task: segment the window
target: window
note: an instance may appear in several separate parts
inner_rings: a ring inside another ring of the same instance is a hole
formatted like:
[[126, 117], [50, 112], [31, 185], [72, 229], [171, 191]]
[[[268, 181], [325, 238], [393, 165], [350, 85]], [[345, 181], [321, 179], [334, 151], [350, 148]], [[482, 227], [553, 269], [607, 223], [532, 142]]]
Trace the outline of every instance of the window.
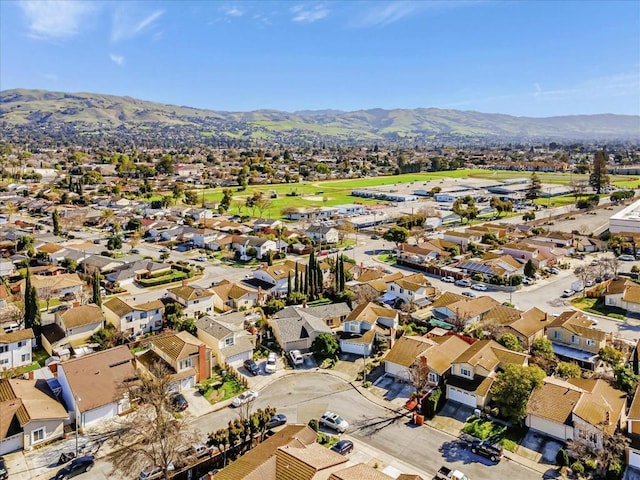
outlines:
[[579, 337], [575, 335], [571, 335], [571, 343], [574, 344], [579, 344], [580, 342], [580, 341]]
[[145, 312], [141, 312], [140, 317], [142, 319], [148, 318], [147, 317], [147, 313]]
[[334, 324], [334, 319], [332, 318], [330, 318], [326, 320], [326, 325], [329, 326], [333, 326]]
[[561, 332], [556, 330], [553, 334], [553, 338], [559, 340], [562, 338]]
[[9, 363], [9, 359], [5, 359], [7, 358], [3, 359], [0, 359], [0, 365], [7, 364]]
[[17, 347], [20, 348], [25, 346], [26, 345], [26, 341], [20, 341], [17, 343]]
[[8, 345], [0, 345], [0, 353], [4, 353], [8, 351], [9, 348]]
[[126, 316], [125, 318], [128, 323], [133, 322], [133, 318], [130, 314], [129, 316]]
[[595, 341], [591, 339], [587, 339], [586, 341], [586, 345], [590, 347], [592, 347], [596, 346], [596, 342]]
[[401, 287], [399, 291], [401, 295], [402, 294], [404, 293], [404, 289], [402, 288]]
[[439, 379], [439, 375], [435, 373], [431, 372], [429, 372], [428, 377], [428, 381], [431, 383], [438, 383]]
[[154, 314], [159, 314], [160, 310], [158, 309], [157, 308], [154, 312]]
[[184, 369], [192, 367], [192, 360], [193, 359], [189, 358], [184, 360], [181, 362], [182, 369]]
[[395, 291], [395, 287], [392, 285], [390, 286], [389, 287], [390, 291]]
[[472, 373], [471, 371], [462, 367], [461, 366], [460, 371], [461, 375], [468, 377], [471, 377]]
[[229, 337], [225, 339], [225, 346], [230, 346], [234, 345], [234, 339], [233, 337]]
[[45, 438], [45, 428], [43, 427], [36, 430], [32, 431], [31, 435], [32, 439], [32, 444], [43, 441]]
[[21, 355], [21, 361], [24, 362], [30, 362], [31, 360], [31, 355], [32, 354], [29, 353]]
[[201, 301], [198, 300], [195, 300], [194, 299], [193, 304], [197, 304]]

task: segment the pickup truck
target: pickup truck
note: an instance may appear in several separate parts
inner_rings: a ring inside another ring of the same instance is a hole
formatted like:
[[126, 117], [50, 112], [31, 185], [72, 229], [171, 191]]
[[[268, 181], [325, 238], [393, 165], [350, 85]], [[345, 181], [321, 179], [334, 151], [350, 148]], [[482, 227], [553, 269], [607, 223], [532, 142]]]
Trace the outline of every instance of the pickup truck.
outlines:
[[436, 478], [440, 480], [471, 480], [465, 474], [457, 470], [453, 470], [443, 465], [436, 474]]

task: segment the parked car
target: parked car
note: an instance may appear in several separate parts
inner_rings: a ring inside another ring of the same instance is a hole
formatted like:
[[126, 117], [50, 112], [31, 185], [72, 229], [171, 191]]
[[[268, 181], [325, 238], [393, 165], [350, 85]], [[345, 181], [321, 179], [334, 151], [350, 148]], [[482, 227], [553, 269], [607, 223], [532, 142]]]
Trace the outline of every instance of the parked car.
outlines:
[[478, 296], [474, 293], [469, 291], [465, 291], [461, 293], [463, 294], [461, 295], [472, 298], [476, 298]]
[[471, 289], [478, 291], [487, 291], [487, 286], [483, 284], [479, 283], [478, 283], [471, 285]]
[[482, 456], [494, 462], [499, 462], [502, 456], [503, 452], [503, 448], [499, 445], [489, 441], [484, 441], [474, 437], [469, 437], [465, 439], [465, 440], [469, 446], [472, 453]]
[[443, 276], [441, 279], [441, 281], [448, 283], [453, 283], [455, 282], [455, 278], [451, 276]]
[[[160, 479], [164, 477], [164, 471], [163, 467], [159, 466], [150, 466], [142, 470], [139, 477], [139, 480], [153, 480]], [[168, 465], [168, 470], [171, 471], [175, 470], [174, 464], [170, 462]]]
[[171, 250], [167, 247], [163, 247], [160, 251], [160, 252], [165, 253], [169, 252]]
[[635, 259], [633, 255], [631, 255], [623, 254], [618, 257], [618, 260], [625, 261], [634, 261]]
[[265, 367], [265, 371], [268, 373], [272, 373], [276, 371], [276, 364], [277, 358], [275, 353], [274, 352], [270, 352], [268, 356], [267, 361]]
[[558, 274], [560, 273], [560, 269], [556, 267], [552, 267], [550, 270], [552, 274]]
[[289, 354], [292, 361], [294, 365], [301, 365], [304, 363], [304, 359], [300, 351], [298, 350], [292, 350]]
[[53, 478], [53, 480], [66, 480], [68, 479], [90, 471], [94, 467], [95, 459], [93, 455], [89, 455], [74, 459], [70, 464], [59, 470]]
[[380, 239], [380, 236], [374, 234], [373, 236], [372, 234], [370, 238], [374, 240], [376, 240]]
[[246, 369], [248, 370], [250, 374], [254, 376], [258, 375], [260, 371], [258, 366], [256, 362], [252, 359], [246, 359], [243, 364]]
[[564, 290], [561, 296], [564, 298], [570, 297], [571, 296], [575, 294], [574, 290], [569, 289], [565, 289], [567, 290]]
[[534, 284], [534, 280], [528, 277], [524, 277], [523, 280], [523, 284], [526, 285], [532, 285]]
[[319, 424], [326, 427], [341, 433], [344, 433], [350, 425], [343, 418], [336, 414], [328, 411], [321, 416]]
[[466, 279], [460, 279], [454, 282], [456, 286], [465, 287], [469, 287], [473, 284], [472, 283], [470, 280]]
[[7, 480], [9, 477], [9, 475], [4, 461], [5, 460], [0, 457], [0, 480]]
[[232, 407], [239, 407], [239, 406], [250, 402], [258, 398], [258, 392], [251, 390], [242, 393], [234, 399], [231, 403]]
[[439, 480], [471, 480], [463, 472], [456, 470], [451, 469], [443, 465], [437, 472], [435, 478]]
[[76, 299], [76, 295], [74, 293], [70, 292], [69, 292], [65, 294], [59, 299], [62, 301], [71, 301]]
[[352, 452], [354, 448], [354, 445], [352, 441], [348, 440], [341, 440], [331, 447], [331, 450], [342, 455], [346, 455]]
[[267, 422], [266, 426], [268, 430], [276, 427], [279, 426], [284, 425], [287, 423], [287, 419], [286, 415], [282, 414], [278, 414], [274, 416]]
[[179, 412], [183, 411], [188, 408], [189, 404], [183, 394], [179, 393], [175, 394], [171, 397], [171, 403], [174, 410]]
[[134, 248], [135, 249], [131, 249], [130, 252], [132, 254], [139, 254], [140, 252], [139, 250]]

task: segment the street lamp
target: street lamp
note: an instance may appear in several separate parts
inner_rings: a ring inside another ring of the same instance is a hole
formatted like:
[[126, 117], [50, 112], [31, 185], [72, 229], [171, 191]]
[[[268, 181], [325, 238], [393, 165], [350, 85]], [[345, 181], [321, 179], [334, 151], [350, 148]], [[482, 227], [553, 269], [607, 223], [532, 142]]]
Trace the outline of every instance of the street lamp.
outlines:
[[75, 448], [76, 458], [78, 457], [79, 451], [78, 441], [79, 421], [78, 415], [79, 411], [79, 407], [78, 403], [81, 399], [75, 395], [74, 394], [75, 406]]

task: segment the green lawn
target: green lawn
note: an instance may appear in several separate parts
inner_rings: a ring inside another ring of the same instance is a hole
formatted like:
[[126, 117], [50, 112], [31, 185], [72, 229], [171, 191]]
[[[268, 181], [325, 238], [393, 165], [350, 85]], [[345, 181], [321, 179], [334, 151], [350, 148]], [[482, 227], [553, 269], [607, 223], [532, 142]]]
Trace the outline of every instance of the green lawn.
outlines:
[[[534, 204], [535, 203], [542, 206], [559, 207], [576, 204], [576, 200], [574, 195], [563, 195], [565, 196], [560, 196], [548, 198], [539, 198], [534, 200]], [[543, 215], [543, 211], [540, 215]]]
[[571, 300], [571, 303], [574, 307], [586, 312], [605, 316], [621, 320], [625, 318], [625, 310], [615, 307], [606, 306], [601, 299], [593, 298], [579, 297]]
[[43, 349], [38, 349], [32, 353], [32, 360], [37, 363], [42, 367], [46, 366], [45, 365], [45, 361], [51, 356]]
[[524, 431], [513, 427], [509, 427], [484, 419], [472, 417], [471, 416], [461, 431], [482, 440], [487, 440], [502, 445], [504, 449], [508, 450], [513, 452], [524, 436]]

